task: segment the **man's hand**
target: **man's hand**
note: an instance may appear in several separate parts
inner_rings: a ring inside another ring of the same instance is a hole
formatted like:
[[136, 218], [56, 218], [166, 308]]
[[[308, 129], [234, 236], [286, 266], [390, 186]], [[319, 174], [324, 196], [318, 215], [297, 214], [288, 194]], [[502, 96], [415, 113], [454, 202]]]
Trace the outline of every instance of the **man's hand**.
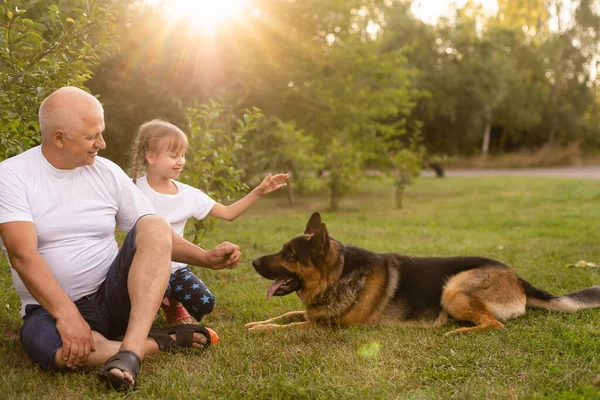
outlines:
[[257, 193], [261, 196], [265, 195], [288, 185], [285, 182], [289, 176], [288, 174], [278, 174], [276, 175], [268, 174], [257, 188]]
[[241, 252], [238, 246], [228, 242], [223, 242], [207, 252], [206, 254], [208, 266], [214, 270], [220, 270], [225, 268], [232, 269], [236, 268], [241, 259]]
[[68, 317], [61, 317], [56, 320], [56, 327], [62, 339], [62, 355], [67, 367], [74, 369], [81, 367], [91, 352], [96, 350], [94, 341], [90, 327], [78, 312]]
[[19, 275], [29, 292], [47, 312], [56, 319], [56, 326], [63, 343], [60, 355], [69, 368], [76, 368], [83, 365], [91, 351], [96, 351], [90, 327], [80, 314], [73, 302], [57, 281], [46, 262], [38, 251], [37, 233], [33, 222], [15, 221], [0, 224], [0, 236], [6, 247], [12, 267]]

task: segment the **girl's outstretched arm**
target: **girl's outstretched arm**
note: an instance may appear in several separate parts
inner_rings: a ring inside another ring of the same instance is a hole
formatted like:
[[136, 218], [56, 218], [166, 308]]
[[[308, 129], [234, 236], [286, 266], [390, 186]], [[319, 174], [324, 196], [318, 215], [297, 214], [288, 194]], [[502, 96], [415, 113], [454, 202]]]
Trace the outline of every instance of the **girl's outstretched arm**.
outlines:
[[286, 181], [290, 175], [286, 174], [279, 174], [275, 175], [269, 174], [264, 179], [259, 186], [255, 188], [246, 196], [234, 203], [228, 206], [225, 206], [217, 202], [213, 207], [209, 213], [210, 216], [230, 221], [234, 220], [242, 214], [262, 196], [272, 192], [288, 185], [285, 181]]
[[215, 270], [218, 270], [226, 268], [231, 269], [236, 268], [241, 259], [241, 252], [237, 245], [226, 242], [220, 244], [209, 250], [205, 250], [193, 244], [174, 232], [173, 235], [172, 256], [172, 260]]

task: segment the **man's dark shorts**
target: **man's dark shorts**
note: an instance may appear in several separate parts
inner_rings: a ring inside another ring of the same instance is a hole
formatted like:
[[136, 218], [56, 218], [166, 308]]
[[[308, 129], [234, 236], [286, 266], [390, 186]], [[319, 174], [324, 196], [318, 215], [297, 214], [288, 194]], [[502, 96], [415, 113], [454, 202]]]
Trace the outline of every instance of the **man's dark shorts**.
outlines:
[[[130, 310], [130, 302], [127, 285], [129, 270], [135, 254], [135, 238], [136, 226], [127, 235], [123, 244], [117, 256], [111, 265], [106, 279], [100, 286], [96, 293], [85, 297], [75, 302], [77, 308], [92, 330], [98, 332], [108, 339], [114, 340], [123, 335], [127, 328]], [[56, 320], [44, 309], [38, 305], [28, 305], [25, 309], [24, 323], [21, 329], [20, 338], [25, 351], [35, 363], [40, 365], [43, 370], [49, 370], [56, 369], [55, 356], [56, 351], [62, 347], [62, 340], [56, 328]]]

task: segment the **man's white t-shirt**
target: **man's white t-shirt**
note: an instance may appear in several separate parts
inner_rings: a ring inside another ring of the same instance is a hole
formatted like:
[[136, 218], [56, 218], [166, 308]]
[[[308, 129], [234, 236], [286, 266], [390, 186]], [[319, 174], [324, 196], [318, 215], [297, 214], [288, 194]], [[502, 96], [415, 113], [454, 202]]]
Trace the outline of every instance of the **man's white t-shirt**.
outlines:
[[[141, 191], [150, 201], [153, 205], [157, 214], [165, 218], [172, 226], [173, 231], [183, 237], [185, 225], [189, 218], [193, 217], [199, 220], [203, 219], [212, 209], [216, 202], [202, 191], [189, 185], [173, 180], [172, 181], [176, 186], [178, 191], [177, 194], [164, 194], [154, 191], [147, 182], [146, 176], [137, 179], [136, 184]], [[184, 263], [172, 262], [172, 273], [186, 266]]]
[[[129, 231], [140, 217], [147, 214], [155, 214], [153, 207], [119, 166], [104, 158], [98, 156], [93, 164], [69, 170], [60, 170], [53, 167], [42, 154], [40, 145], [0, 163], [0, 223], [19, 221], [33, 222], [36, 230], [39, 251], [60, 285], [74, 301], [95, 292], [106, 277], [109, 268], [118, 253], [118, 245], [115, 238], [115, 225], [124, 231]], [[27, 304], [38, 304], [28, 291], [15, 270], [11, 268], [13, 283], [22, 303], [21, 316]], [[6, 248], [0, 239], [0, 246], [6, 254]]]

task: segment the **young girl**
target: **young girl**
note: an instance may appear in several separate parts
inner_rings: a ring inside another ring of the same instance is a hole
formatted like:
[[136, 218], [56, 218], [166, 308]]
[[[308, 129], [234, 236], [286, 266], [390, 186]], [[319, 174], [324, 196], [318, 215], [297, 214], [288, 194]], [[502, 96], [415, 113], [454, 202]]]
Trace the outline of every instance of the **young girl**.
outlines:
[[[198, 189], [177, 181], [184, 165], [188, 142], [186, 135], [174, 125], [166, 121], [155, 119], [141, 125], [132, 144], [131, 155], [131, 173], [134, 182], [153, 204], [157, 213], [167, 219], [176, 233], [183, 236], [186, 221], [191, 217], [202, 219], [208, 215], [230, 221], [235, 219], [248, 209], [252, 204], [262, 196], [286, 186], [287, 174], [269, 175], [258, 186], [242, 199], [228, 206], [220, 204]], [[198, 321], [211, 312], [215, 305], [215, 297], [206, 286], [190, 269], [185, 263], [172, 262], [172, 272], [166, 297], [162, 306], [166, 313], [169, 324], [193, 323], [192, 316]], [[139, 177], [144, 171], [147, 175]]]

